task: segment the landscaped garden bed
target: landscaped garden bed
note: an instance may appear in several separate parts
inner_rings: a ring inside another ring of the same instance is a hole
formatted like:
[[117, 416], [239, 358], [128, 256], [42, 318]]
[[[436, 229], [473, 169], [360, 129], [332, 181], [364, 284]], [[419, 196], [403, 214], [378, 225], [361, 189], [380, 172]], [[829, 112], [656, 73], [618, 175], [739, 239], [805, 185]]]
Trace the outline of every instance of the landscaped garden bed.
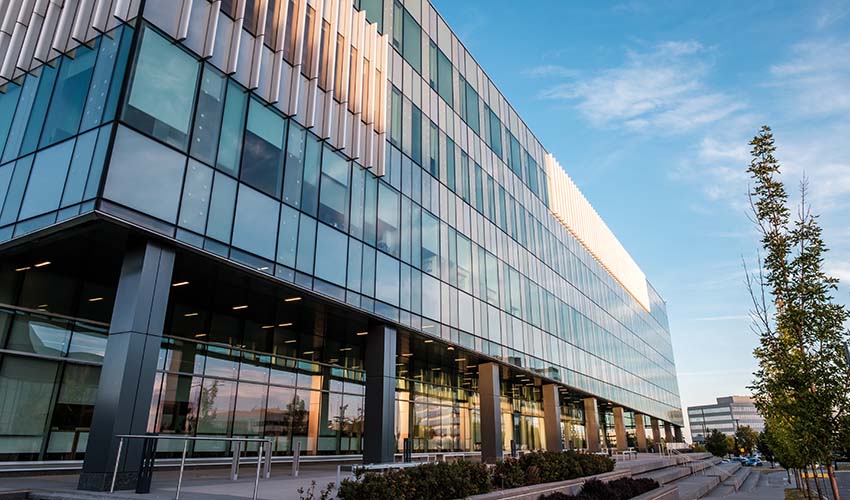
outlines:
[[621, 478], [606, 482], [601, 481], [594, 479], [585, 482], [580, 492], [576, 495], [571, 495], [563, 493], [555, 493], [548, 495], [541, 495], [540, 500], [626, 500], [634, 498], [658, 488], [659, 484], [654, 480], [646, 478], [641, 479], [625, 478]]
[[341, 500], [450, 500], [488, 493], [497, 489], [508, 489], [569, 480], [612, 472], [615, 463], [607, 457], [569, 452], [560, 453], [548, 452], [538, 452], [524, 455], [517, 459], [509, 458], [493, 466], [465, 461], [428, 464], [384, 473], [368, 472], [357, 473], [354, 479], [346, 479], [342, 483], [337, 494]]

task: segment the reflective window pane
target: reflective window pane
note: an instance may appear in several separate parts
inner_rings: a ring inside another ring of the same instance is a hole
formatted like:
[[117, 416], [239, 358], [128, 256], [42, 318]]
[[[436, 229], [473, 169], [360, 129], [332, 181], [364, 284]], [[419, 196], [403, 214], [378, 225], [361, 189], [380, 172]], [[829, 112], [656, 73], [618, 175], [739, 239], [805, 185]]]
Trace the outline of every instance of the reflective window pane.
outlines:
[[5, 356], [0, 367], [0, 457], [6, 460], [32, 460], [38, 457], [40, 450], [53, 392], [58, 364], [54, 362], [10, 356]]
[[301, 199], [301, 187], [303, 175], [304, 163], [304, 156], [306, 149], [306, 131], [295, 122], [291, 122], [289, 129], [287, 142], [285, 176], [283, 194], [283, 201], [294, 207], [300, 207]]
[[178, 224], [182, 227], [189, 229], [203, 235], [205, 229], [213, 179], [213, 170], [190, 158], [188, 165], [185, 178], [179, 219]]
[[375, 295], [379, 300], [383, 301], [395, 306], [399, 305], [399, 261], [378, 251], [376, 263], [376, 272]]
[[284, 204], [285, 205], [281, 205], [280, 224], [278, 236], [277, 261], [282, 264], [289, 267], [294, 268], [295, 264], [296, 253], [298, 237], [298, 212]]
[[64, 58], [55, 59], [54, 65], [43, 65], [41, 68], [41, 75], [38, 90], [32, 107], [20, 150], [19, 155], [27, 154], [33, 151], [37, 148], [45, 120], [49, 109], [51, 96], [59, 69], [68, 60]]
[[218, 149], [220, 128], [223, 114], [227, 79], [210, 65], [205, 65], [202, 77], [196, 110], [190, 154], [196, 158], [210, 165], [215, 165], [216, 153]]
[[237, 182], [227, 176], [217, 172], [214, 178], [206, 234], [211, 237], [224, 242], [230, 241], [232, 223], [236, 198]]
[[238, 176], [239, 168], [239, 163], [243, 141], [243, 131], [245, 123], [248, 98], [244, 90], [232, 80], [227, 84], [227, 95], [221, 129], [220, 139], [217, 162], [217, 168], [234, 176]]
[[274, 197], [279, 197], [280, 193], [283, 173], [283, 145], [286, 123], [283, 118], [271, 109], [264, 106], [256, 99], [251, 99], [249, 106], [243, 153], [241, 173], [241, 180]]
[[144, 29], [139, 55], [136, 61], [127, 103], [124, 113], [124, 120], [151, 135], [183, 150], [187, 149], [196, 87], [200, 63], [189, 54], [150, 29]]
[[104, 37], [98, 37], [95, 50], [83, 45], [77, 47], [71, 57], [64, 58], [54, 91], [40, 143], [41, 147], [58, 142], [74, 135], [78, 132], [98, 52], [97, 48]]
[[[121, 44], [123, 28], [120, 28], [100, 38], [97, 54], [97, 61], [90, 82], [80, 128], [84, 131], [101, 124], [104, 118], [104, 113], [110, 90], [110, 84], [118, 57]], [[119, 63], [124, 66], [124, 60]], [[107, 120], [112, 118], [106, 116]]]
[[377, 228], [377, 247], [382, 250], [396, 257], [399, 257], [400, 247], [399, 243], [400, 237], [399, 224], [399, 193], [381, 182], [379, 186]]
[[24, 219], [51, 211], [59, 208], [62, 192], [70, 162], [75, 141], [67, 141], [61, 144], [39, 152], [35, 158], [26, 193], [23, 202], [19, 218]]
[[279, 208], [279, 202], [245, 186], [240, 186], [239, 190], [233, 234], [233, 245], [267, 259], [273, 259], [275, 255], [275, 248], [278, 223], [277, 217]]
[[60, 206], [64, 207], [81, 202], [83, 196], [96, 143], [98, 136], [98, 130], [93, 130], [82, 135], [77, 138], [73, 154], [64, 189]]
[[326, 147], [322, 159], [322, 169], [319, 214], [319, 219], [326, 223], [344, 231], [347, 229], [348, 188], [349, 184], [350, 162], [339, 154]]
[[185, 162], [185, 157], [137, 133], [122, 127], [117, 133], [103, 197], [171, 223], [176, 222]]
[[346, 280], [346, 261], [345, 250], [347, 246], [347, 239], [346, 235], [323, 224], [318, 224], [316, 243], [315, 275], [319, 278], [341, 286], [345, 286]]

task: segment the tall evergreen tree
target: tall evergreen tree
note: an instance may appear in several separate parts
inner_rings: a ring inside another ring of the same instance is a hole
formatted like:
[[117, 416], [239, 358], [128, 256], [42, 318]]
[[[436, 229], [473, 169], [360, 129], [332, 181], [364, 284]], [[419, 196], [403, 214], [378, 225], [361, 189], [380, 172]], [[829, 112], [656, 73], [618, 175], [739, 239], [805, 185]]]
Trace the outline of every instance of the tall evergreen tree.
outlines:
[[[849, 406], [850, 375], [844, 349], [849, 337], [843, 324], [848, 320], [848, 313], [842, 305], [833, 302], [838, 280], [824, 272], [824, 255], [827, 251], [818, 219], [807, 204], [807, 183], [801, 182], [801, 201], [793, 222], [786, 191], [780, 178], [780, 165], [774, 156], [776, 149], [771, 129], [765, 125], [751, 142], [752, 160], [748, 170], [754, 182], [750, 197], [756, 224], [761, 234], [761, 243], [766, 253], [756, 277], [747, 276], [753, 299], [755, 326], [760, 336], [760, 345], [753, 351], [760, 364], [752, 387], [758, 408], [774, 432], [774, 451], [781, 462], [796, 468], [804, 468], [818, 462], [830, 464], [837, 446], [840, 427]], [[831, 464], [829, 470], [835, 500], [839, 498]]]

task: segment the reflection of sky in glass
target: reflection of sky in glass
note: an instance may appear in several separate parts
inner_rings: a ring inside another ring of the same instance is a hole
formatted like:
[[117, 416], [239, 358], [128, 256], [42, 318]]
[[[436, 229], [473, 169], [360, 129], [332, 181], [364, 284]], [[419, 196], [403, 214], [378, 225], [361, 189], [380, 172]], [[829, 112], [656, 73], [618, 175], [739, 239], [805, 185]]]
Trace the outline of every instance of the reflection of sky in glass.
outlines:
[[71, 340], [68, 356], [74, 358], [90, 359], [98, 361], [102, 361], [105, 352], [106, 344], [106, 336], [91, 333], [75, 331]]
[[69, 333], [66, 329], [45, 323], [30, 322], [29, 327], [29, 338], [35, 352], [44, 354], [48, 351], [52, 351], [60, 355], [64, 354], [67, 348]]

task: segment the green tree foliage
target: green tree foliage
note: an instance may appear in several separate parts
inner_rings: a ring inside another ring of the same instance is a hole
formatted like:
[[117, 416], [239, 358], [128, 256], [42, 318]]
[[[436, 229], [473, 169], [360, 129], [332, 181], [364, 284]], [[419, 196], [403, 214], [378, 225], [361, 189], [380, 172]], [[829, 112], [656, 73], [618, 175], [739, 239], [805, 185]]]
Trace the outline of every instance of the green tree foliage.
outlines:
[[772, 467], [776, 459], [773, 450], [772, 440], [774, 439], [771, 432], [769, 425], [766, 425], [763, 431], [758, 436], [757, 445], [757, 449], [762, 456], [763, 459], [771, 462]]
[[752, 455], [753, 451], [756, 447], [758, 440], [758, 434], [750, 427], [745, 425], [738, 428], [735, 433], [735, 439], [738, 453], [742, 448], [745, 455]]
[[844, 348], [848, 340], [844, 324], [848, 317], [847, 310], [832, 301], [838, 281], [823, 270], [824, 256], [827, 250], [817, 216], [813, 214], [806, 201], [807, 181], [801, 183], [801, 199], [793, 217], [785, 187], [780, 179], [780, 164], [774, 156], [776, 149], [771, 129], [765, 125], [750, 143], [752, 158], [748, 171], [754, 183], [749, 195], [765, 255], [755, 276], [747, 275], [754, 306], [755, 327], [760, 336], [760, 343], [754, 352], [759, 364], [752, 387], [757, 408], [771, 427], [773, 450], [782, 464], [799, 469], [817, 462], [830, 463], [836, 448], [841, 421], [847, 413], [850, 379]]
[[726, 456], [729, 452], [729, 447], [727, 443], [727, 436], [716, 429], [712, 429], [705, 440], [705, 449], [714, 455], [720, 457]]

